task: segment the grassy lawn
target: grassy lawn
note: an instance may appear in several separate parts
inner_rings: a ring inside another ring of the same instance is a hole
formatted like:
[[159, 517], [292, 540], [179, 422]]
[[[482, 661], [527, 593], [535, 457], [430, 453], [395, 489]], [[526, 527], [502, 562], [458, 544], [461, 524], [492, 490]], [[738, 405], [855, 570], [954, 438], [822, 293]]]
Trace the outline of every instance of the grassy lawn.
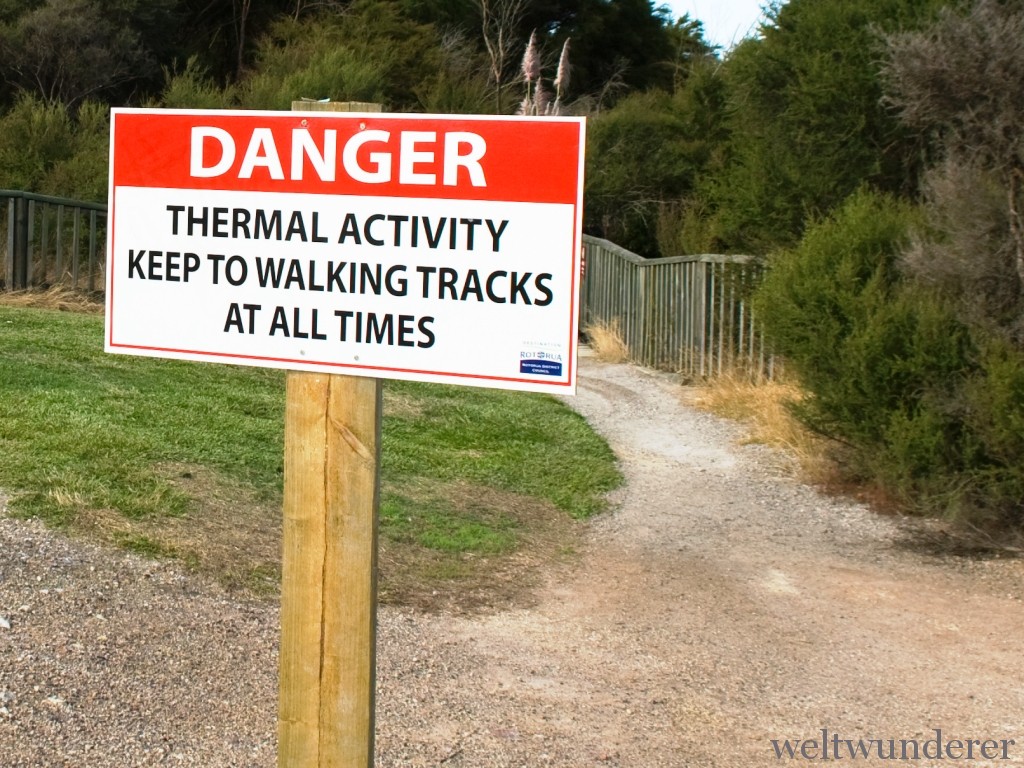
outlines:
[[[111, 541], [151, 556], [174, 556], [233, 585], [274, 592], [279, 565], [285, 373], [279, 371], [107, 355], [102, 350], [103, 319], [96, 315], [0, 305], [0, 486], [10, 497], [11, 512]], [[458, 589], [484, 603], [506, 588], [497, 582], [513, 577], [508, 564], [552, 557], [572, 547], [573, 521], [603, 510], [603, 495], [621, 481], [612, 453], [581, 418], [550, 396], [390, 381], [385, 382], [382, 470], [381, 539], [381, 594], [392, 601], [429, 603], [435, 594]]]

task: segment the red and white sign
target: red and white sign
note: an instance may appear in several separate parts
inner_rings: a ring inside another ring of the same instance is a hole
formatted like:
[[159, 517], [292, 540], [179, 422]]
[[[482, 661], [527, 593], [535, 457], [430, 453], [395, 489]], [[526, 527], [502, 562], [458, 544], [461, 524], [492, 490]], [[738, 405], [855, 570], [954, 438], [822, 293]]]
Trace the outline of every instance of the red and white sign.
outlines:
[[584, 119], [331, 113], [116, 109], [112, 110], [105, 348], [108, 352], [570, 394], [575, 392], [584, 138]]

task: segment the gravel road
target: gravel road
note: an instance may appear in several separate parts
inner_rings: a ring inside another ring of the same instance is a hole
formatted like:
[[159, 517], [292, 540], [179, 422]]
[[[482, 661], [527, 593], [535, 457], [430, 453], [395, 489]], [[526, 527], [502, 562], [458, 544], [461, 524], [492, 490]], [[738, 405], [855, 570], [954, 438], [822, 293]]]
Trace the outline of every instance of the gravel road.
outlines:
[[[846, 501], [831, 499], [787, 477], [778, 456], [766, 448], [739, 445], [739, 427], [684, 406], [671, 376], [584, 359], [579, 396], [570, 402], [612, 443], [628, 481], [614, 498], [615, 511], [593, 523], [575, 563], [554, 567], [529, 606], [478, 616], [429, 615], [385, 607], [379, 617], [377, 766], [486, 768], [621, 766], [699, 768], [778, 765], [771, 739], [818, 738], [904, 740], [951, 739], [1004, 742], [1007, 759], [983, 759], [977, 750], [968, 765], [1024, 765], [1024, 561], [933, 556], [909, 544], [905, 526]], [[169, 563], [153, 562], [85, 543], [0, 515], [0, 767], [13, 768], [175, 766], [268, 768], [274, 766], [277, 610], [264, 602], [243, 601]], [[892, 760], [859, 760], [858, 764], [890, 765]]]

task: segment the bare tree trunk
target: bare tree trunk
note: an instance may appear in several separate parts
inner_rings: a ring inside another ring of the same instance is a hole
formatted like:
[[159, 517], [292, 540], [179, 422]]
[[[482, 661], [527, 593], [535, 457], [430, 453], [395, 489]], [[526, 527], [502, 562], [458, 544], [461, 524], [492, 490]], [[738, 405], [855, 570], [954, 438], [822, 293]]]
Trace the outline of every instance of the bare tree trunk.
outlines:
[[295, 21], [299, 21], [300, 17], [305, 13], [319, 10], [330, 9], [339, 10], [343, 8], [344, 4], [338, 0], [295, 0], [295, 9], [292, 16]]
[[490, 75], [495, 84], [496, 94], [496, 113], [504, 114], [503, 95], [503, 88], [510, 61], [517, 47], [514, 39], [516, 27], [521, 19], [525, 8], [525, 0], [475, 0], [481, 19], [481, 30], [483, 39], [490, 61]]
[[244, 68], [244, 59], [247, 21], [251, 8], [252, 0], [237, 0], [238, 13], [236, 14], [237, 36], [237, 49], [236, 80], [241, 80]]
[[1010, 225], [1015, 247], [1015, 266], [1018, 279], [1018, 295], [1024, 295], [1024, 221], [1021, 216], [1020, 207], [1021, 183], [1024, 178], [1024, 170], [1018, 162], [1009, 170], [1009, 181], [1007, 193]]

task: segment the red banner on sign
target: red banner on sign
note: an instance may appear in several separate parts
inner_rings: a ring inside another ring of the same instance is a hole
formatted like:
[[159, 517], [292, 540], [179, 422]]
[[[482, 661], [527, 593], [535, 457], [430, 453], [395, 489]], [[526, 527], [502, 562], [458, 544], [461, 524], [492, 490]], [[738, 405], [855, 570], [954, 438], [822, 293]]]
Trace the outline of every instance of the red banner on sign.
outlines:
[[577, 176], [582, 153], [580, 122], [574, 119], [546, 118], [541, 124], [534, 118], [525, 132], [522, 120], [512, 117], [465, 120], [450, 116], [384, 116], [375, 114], [243, 112], [205, 113], [199, 122], [195, 113], [114, 111], [112, 182], [116, 186], [355, 195], [576, 204], [578, 200]]

